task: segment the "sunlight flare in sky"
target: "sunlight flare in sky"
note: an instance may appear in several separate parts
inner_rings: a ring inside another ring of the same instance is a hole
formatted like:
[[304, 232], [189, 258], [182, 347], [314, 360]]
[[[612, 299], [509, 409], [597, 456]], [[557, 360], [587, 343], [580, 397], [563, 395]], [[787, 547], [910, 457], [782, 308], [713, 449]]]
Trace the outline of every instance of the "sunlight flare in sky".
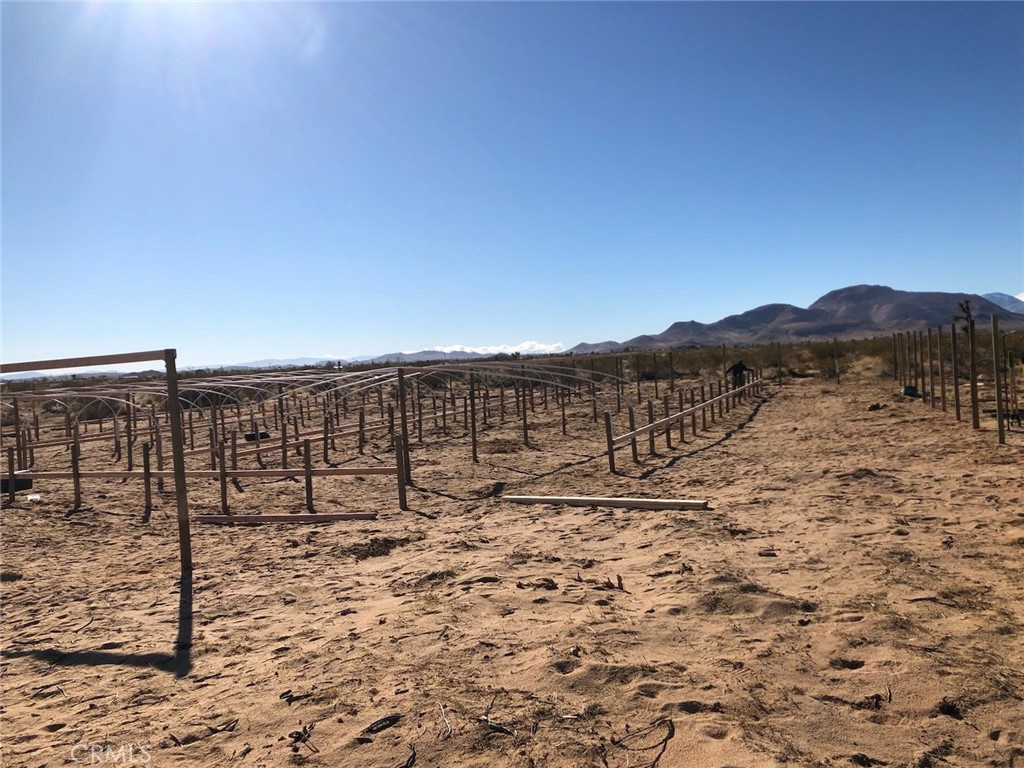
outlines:
[[556, 338], [573, 345], [657, 333], [679, 321], [711, 322], [773, 302], [806, 307], [831, 290], [862, 283], [906, 290], [1021, 293], [1024, 89], [1024, 3], [686, 3], [2, 2], [2, 318], [4, 357], [26, 360], [175, 346], [190, 364], [309, 356], [311, 349], [332, 349], [339, 358], [435, 348], [542, 352], [559, 346], [546, 341], [525, 347], [511, 340]]

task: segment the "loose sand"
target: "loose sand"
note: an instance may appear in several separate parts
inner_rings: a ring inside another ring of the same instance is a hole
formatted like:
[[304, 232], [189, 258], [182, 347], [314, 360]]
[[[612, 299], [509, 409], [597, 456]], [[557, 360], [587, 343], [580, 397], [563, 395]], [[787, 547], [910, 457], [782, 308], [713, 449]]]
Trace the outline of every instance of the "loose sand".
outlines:
[[[2, 512], [3, 764], [11, 767], [98, 764], [173, 766], [632, 766], [1008, 766], [1024, 764], [1024, 432], [997, 446], [991, 419], [980, 432], [896, 391], [892, 381], [867, 373], [838, 385], [807, 378], [785, 383], [675, 448], [633, 464], [624, 449], [614, 478], [599, 453], [604, 438], [582, 410], [569, 428], [586, 439], [563, 441], [556, 410], [536, 414], [536, 450], [521, 447], [514, 423], [481, 438], [481, 463], [470, 465], [468, 439], [430, 440], [413, 450], [412, 512], [399, 512], [391, 478], [318, 478], [316, 496], [320, 511], [380, 511], [378, 521], [230, 528], [193, 524], [192, 643], [177, 650], [179, 590], [173, 495], [161, 495], [148, 525], [142, 521], [140, 487], [98, 482], [85, 487], [86, 510], [72, 514], [69, 483], [37, 483], [38, 500]], [[706, 498], [709, 511], [652, 511], [507, 504], [501, 493]], [[300, 511], [303, 485], [286, 481], [245, 483], [230, 496], [234, 511]], [[194, 512], [216, 512], [216, 483], [195, 481], [190, 489]], [[355, 464], [392, 462], [382, 444]]]

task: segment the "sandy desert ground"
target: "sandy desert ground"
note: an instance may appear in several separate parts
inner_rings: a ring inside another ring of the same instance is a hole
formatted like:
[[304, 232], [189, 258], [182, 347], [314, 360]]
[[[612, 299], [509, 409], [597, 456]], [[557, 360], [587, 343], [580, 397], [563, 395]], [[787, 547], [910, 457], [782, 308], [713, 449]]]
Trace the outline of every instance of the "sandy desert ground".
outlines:
[[[472, 466], [463, 436], [413, 447], [412, 511], [398, 511], [392, 478], [328, 478], [316, 483], [320, 511], [379, 511], [377, 521], [232, 528], [192, 525], [195, 572], [184, 590], [193, 618], [182, 623], [173, 495], [160, 496], [149, 523], [142, 522], [141, 489], [111, 482], [85, 488], [86, 510], [71, 513], [70, 483], [36, 484], [42, 499], [2, 510], [2, 750], [4, 766], [121, 765], [182, 766], [605, 766], [609, 768], [801, 766], [1024, 766], [1024, 432], [1017, 428], [1000, 447], [989, 419], [980, 432], [897, 392], [893, 382], [867, 370], [839, 385], [812, 378], [792, 380], [743, 405], [699, 435], [635, 464], [621, 451], [619, 476], [608, 474], [600, 431], [582, 413], [562, 439], [556, 411], [537, 415], [536, 448], [521, 447], [514, 424], [493, 428], [481, 439], [481, 462]], [[502, 493], [707, 498], [706, 512], [510, 505]], [[245, 482], [230, 494], [234, 511], [300, 511], [300, 482]], [[217, 511], [217, 483], [196, 480], [189, 488], [194, 512]], [[392, 462], [381, 444], [361, 461]]]

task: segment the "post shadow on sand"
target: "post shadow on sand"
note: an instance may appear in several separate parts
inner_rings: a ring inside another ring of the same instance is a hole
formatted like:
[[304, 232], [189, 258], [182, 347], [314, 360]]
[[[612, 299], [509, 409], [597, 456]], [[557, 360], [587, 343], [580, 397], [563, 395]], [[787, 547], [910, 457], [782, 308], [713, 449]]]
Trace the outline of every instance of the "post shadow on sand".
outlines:
[[122, 653], [105, 650], [65, 650], [54, 648], [15, 650], [3, 649], [0, 654], [3, 658], [30, 657], [46, 661], [55, 666], [85, 666], [118, 665], [140, 667], [150, 667], [172, 673], [179, 678], [187, 676], [192, 667], [191, 653], [193, 626], [193, 606], [192, 571], [182, 574], [179, 597], [178, 631], [173, 653], [148, 653], [142, 654]]

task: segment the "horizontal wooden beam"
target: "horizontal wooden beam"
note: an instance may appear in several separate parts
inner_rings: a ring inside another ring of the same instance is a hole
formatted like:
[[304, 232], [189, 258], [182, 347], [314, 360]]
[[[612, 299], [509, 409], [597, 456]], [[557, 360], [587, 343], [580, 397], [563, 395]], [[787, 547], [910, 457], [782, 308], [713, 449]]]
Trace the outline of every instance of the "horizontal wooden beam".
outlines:
[[[376, 467], [345, 467], [313, 468], [309, 471], [311, 476], [354, 476], [377, 475], [397, 475], [397, 466], [378, 466]], [[226, 470], [225, 475], [230, 478], [257, 477], [304, 477], [305, 469]], [[144, 478], [145, 472], [139, 471], [98, 470], [100, 471], [82, 471], [78, 474], [81, 479], [119, 479]], [[73, 479], [74, 475], [71, 471], [28, 471], [17, 473], [19, 477], [42, 480], [51, 479]], [[220, 472], [216, 470], [188, 470], [185, 474], [186, 479], [220, 479]], [[150, 478], [174, 478], [173, 470], [150, 471]]]
[[373, 520], [377, 518], [377, 512], [358, 512], [356, 513], [322, 513], [280, 514], [196, 515], [195, 521], [202, 523], [229, 525], [234, 524], [300, 523], [322, 523], [346, 520]]
[[[248, 447], [243, 450], [237, 450], [236, 457], [241, 458], [258, 454], [265, 454], [275, 449], [280, 450], [282, 446], [279, 438], [260, 439], [260, 448], [254, 448]], [[289, 441], [284, 445], [289, 448], [300, 447], [307, 439], [313, 444], [324, 442], [323, 431], [303, 433], [300, 439]], [[329, 433], [328, 438], [347, 437], [358, 435], [358, 428], [346, 424], [346, 429]], [[374, 422], [366, 425], [363, 433], [379, 430], [387, 425], [383, 422]], [[184, 454], [187, 456], [202, 453], [208, 454], [212, 449], [208, 446], [202, 449], [195, 449]], [[252, 446], [255, 441], [245, 443], [246, 446]]]
[[763, 380], [758, 379], [749, 383], [731, 390], [727, 390], [720, 395], [713, 397], [679, 412], [663, 418], [614, 438], [612, 442], [614, 447], [619, 447], [628, 443], [634, 438], [642, 436], [666, 426], [674, 423], [718, 402], [754, 386]]
[[16, 373], [66, 368], [70, 368], [151, 361], [164, 361], [167, 350], [156, 350], [142, 352], [47, 360], [0, 364], [0, 373]]
[[501, 501], [523, 504], [545, 504], [575, 506], [597, 506], [642, 509], [674, 509], [703, 510], [708, 508], [708, 500], [630, 498], [620, 497], [572, 497], [542, 496], [506, 496], [501, 497]]

